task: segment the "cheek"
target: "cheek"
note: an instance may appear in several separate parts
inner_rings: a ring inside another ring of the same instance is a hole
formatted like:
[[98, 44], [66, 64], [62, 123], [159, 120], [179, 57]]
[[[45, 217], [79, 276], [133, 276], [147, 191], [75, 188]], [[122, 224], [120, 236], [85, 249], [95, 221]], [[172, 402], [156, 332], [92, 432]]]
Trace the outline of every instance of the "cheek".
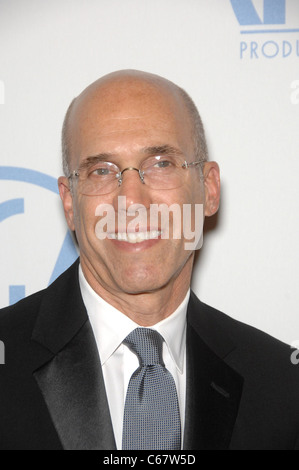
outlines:
[[74, 206], [74, 221], [76, 234], [78, 239], [81, 238], [82, 233], [86, 233], [89, 234], [94, 233], [96, 222], [97, 222], [96, 211], [98, 204], [95, 198], [87, 197], [82, 196], [75, 201]]
[[204, 189], [203, 185], [196, 181], [196, 183], [189, 186], [185, 186], [177, 189], [171, 194], [167, 194], [168, 197], [164, 197], [162, 202], [160, 198], [160, 204], [163, 203], [170, 207], [179, 208], [183, 217], [183, 209], [191, 212], [192, 213], [196, 204], [204, 204]]

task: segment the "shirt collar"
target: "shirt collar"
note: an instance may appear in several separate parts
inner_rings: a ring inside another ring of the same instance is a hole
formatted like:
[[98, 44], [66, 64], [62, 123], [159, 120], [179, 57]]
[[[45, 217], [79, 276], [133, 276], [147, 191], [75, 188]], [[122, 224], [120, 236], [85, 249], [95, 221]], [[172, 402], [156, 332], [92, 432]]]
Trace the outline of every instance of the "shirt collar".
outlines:
[[166, 318], [155, 325], [151, 326], [150, 328], [158, 331], [162, 336], [168, 348], [170, 355], [175, 363], [180, 373], [184, 372], [183, 371], [184, 361], [184, 357], [186, 342], [186, 316], [188, 303], [190, 295], [190, 289], [189, 289], [183, 301], [173, 313]]
[[[129, 333], [140, 326], [103, 299], [93, 290], [84, 277], [81, 266], [79, 264], [79, 282], [82, 296], [93, 330], [100, 355], [101, 365], [103, 365], [120, 345]], [[183, 301], [175, 311], [170, 316], [149, 328], [159, 331], [162, 336], [168, 348], [170, 355], [181, 373], [183, 372], [185, 345], [186, 347], [186, 317], [187, 309], [190, 293], [190, 288]]]

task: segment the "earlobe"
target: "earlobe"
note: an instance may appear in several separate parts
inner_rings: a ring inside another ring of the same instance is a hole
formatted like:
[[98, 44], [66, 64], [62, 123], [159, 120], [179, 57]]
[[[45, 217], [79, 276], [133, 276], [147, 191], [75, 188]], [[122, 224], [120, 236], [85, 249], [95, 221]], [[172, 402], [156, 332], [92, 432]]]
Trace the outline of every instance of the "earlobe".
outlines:
[[69, 185], [69, 180], [65, 177], [59, 177], [58, 181], [58, 185], [60, 197], [62, 201], [64, 210], [65, 217], [70, 230], [74, 231], [75, 229], [74, 222], [73, 203], [73, 199]]
[[218, 211], [220, 199], [220, 172], [218, 164], [215, 162], [207, 162], [204, 167], [205, 191], [205, 216], [212, 216]]

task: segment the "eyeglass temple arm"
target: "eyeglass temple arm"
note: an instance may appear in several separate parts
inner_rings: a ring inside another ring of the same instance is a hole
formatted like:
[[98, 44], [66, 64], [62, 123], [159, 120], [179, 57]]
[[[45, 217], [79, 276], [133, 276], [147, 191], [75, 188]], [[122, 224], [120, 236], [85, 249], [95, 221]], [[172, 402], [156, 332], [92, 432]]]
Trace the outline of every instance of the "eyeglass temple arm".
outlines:
[[189, 163], [185, 161], [182, 165], [183, 168], [188, 168], [194, 166], [200, 165], [206, 162], [206, 160], [201, 160], [199, 161], [189, 162]]

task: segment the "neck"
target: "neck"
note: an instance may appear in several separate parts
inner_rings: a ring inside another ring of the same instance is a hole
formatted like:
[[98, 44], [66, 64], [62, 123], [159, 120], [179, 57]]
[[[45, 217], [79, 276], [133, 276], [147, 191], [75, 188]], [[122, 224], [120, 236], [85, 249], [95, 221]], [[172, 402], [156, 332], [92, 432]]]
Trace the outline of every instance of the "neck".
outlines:
[[107, 302], [127, 316], [136, 323], [141, 326], [151, 326], [161, 321], [171, 315], [183, 301], [188, 291], [190, 284], [193, 261], [194, 256], [192, 254], [178, 274], [163, 286], [152, 291], [133, 293], [127, 293], [109, 285], [101, 280], [97, 274], [93, 272], [90, 266], [81, 257], [81, 267], [85, 278], [94, 291]]

